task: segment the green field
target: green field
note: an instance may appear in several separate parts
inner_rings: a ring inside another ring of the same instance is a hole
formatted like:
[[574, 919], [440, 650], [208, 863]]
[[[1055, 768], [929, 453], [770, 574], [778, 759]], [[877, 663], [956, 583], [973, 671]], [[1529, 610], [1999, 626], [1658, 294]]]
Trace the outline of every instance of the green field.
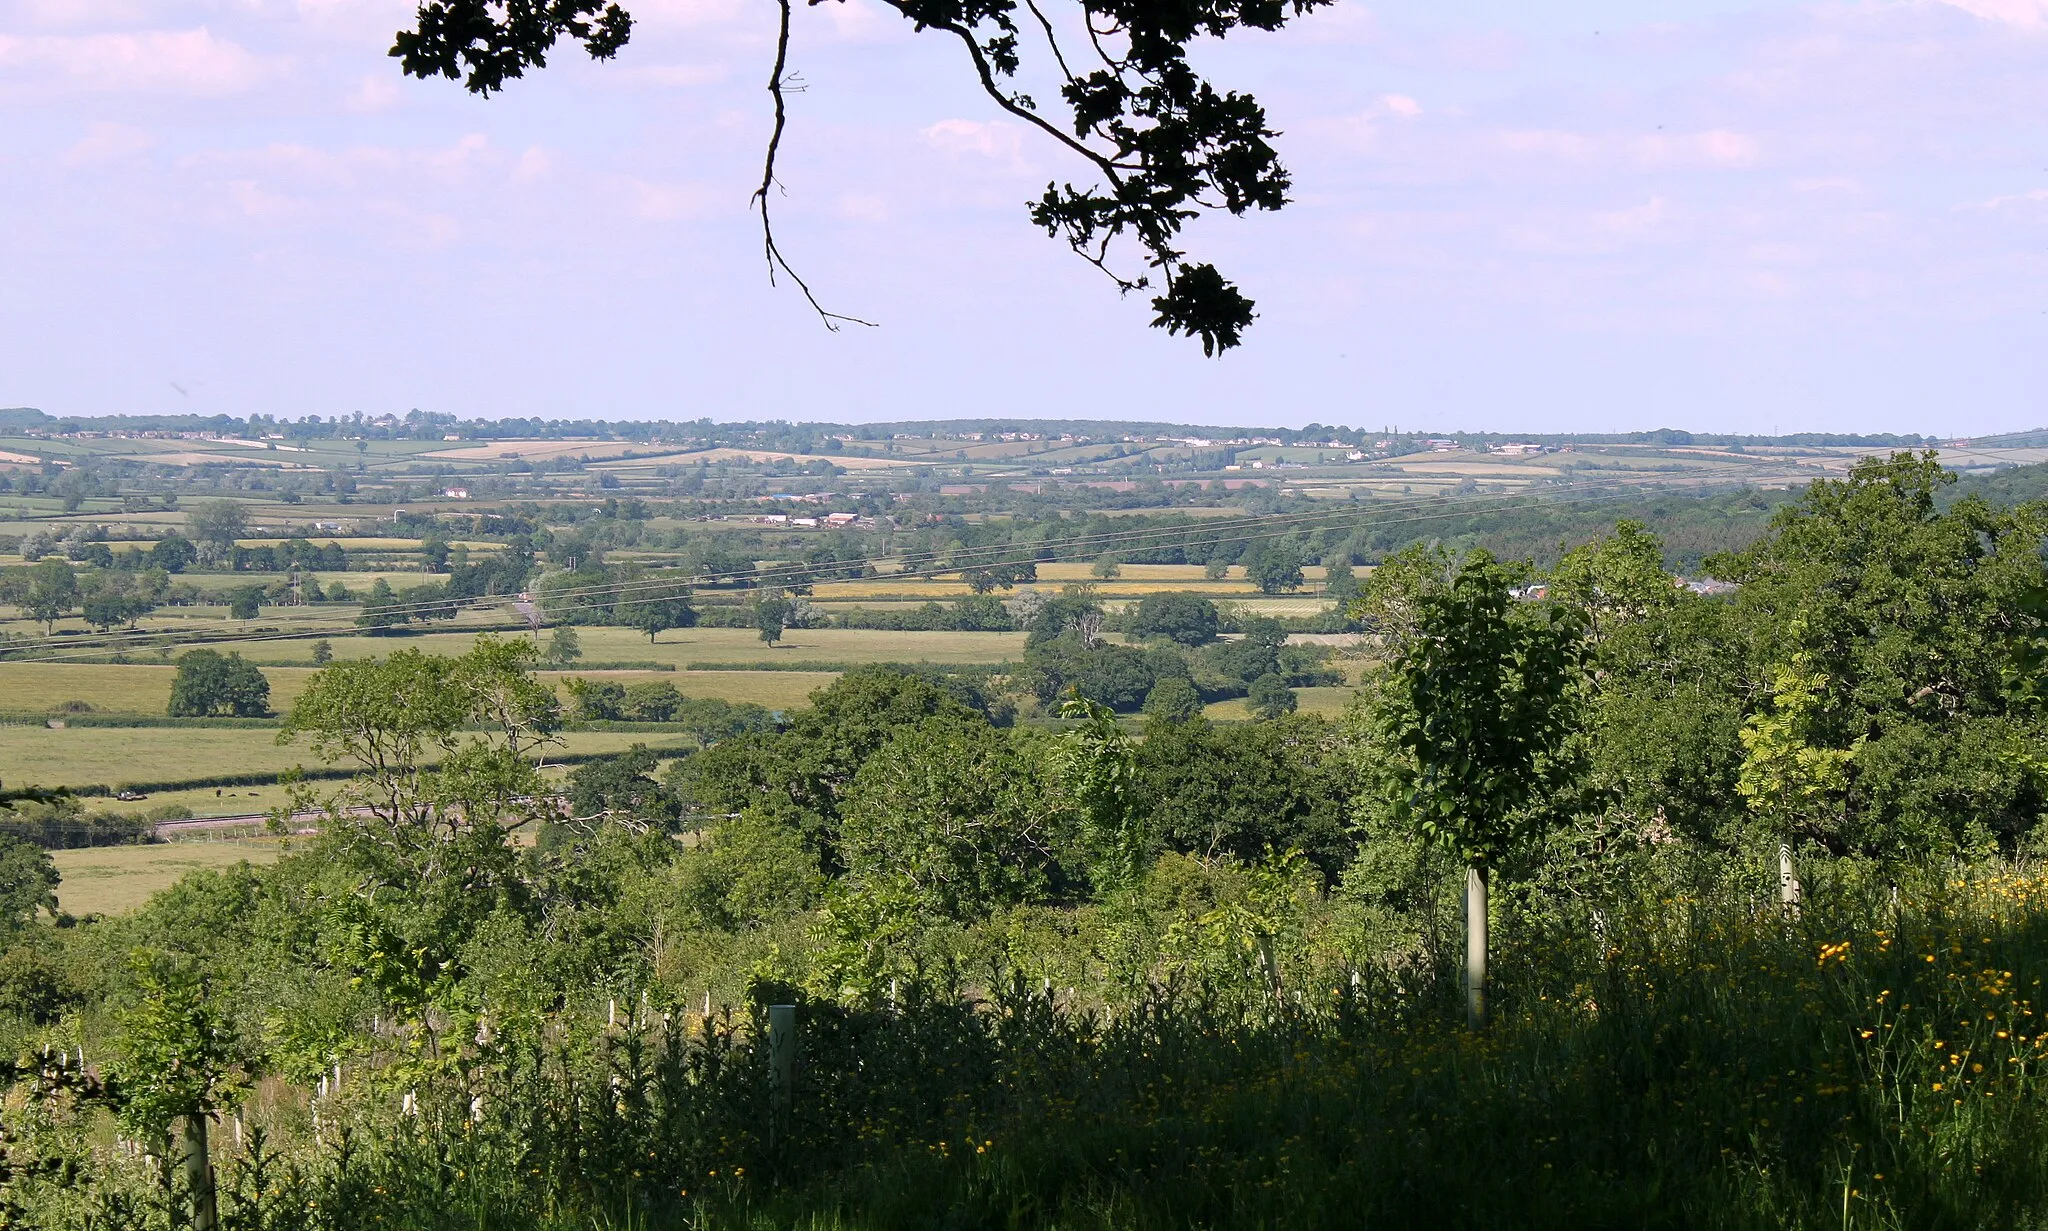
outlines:
[[[108, 664], [79, 664], [12, 662], [0, 664], [0, 709], [19, 712], [47, 710], [71, 701], [84, 701], [98, 711], [126, 714], [164, 715], [176, 668], [160, 663]], [[313, 673], [310, 669], [269, 668], [264, 671], [272, 686], [271, 705], [278, 710], [289, 706]]]
[[137, 908], [151, 896], [192, 872], [230, 867], [242, 861], [262, 865], [274, 862], [280, 853], [280, 841], [266, 838], [211, 839], [196, 838], [168, 843], [53, 851], [51, 855], [62, 879], [58, 888], [59, 908], [74, 915], [126, 913]]
[[[1308, 687], [1296, 689], [1300, 713], [1335, 717], [1343, 713], [1355, 691], [1347, 687]], [[1208, 704], [1204, 710], [1205, 716], [1213, 720], [1226, 721], [1242, 721], [1251, 718], [1247, 700], [1242, 697]]]
[[[0, 729], [0, 782], [48, 786], [102, 784], [114, 787], [126, 782], [200, 779], [223, 774], [276, 773], [301, 764], [312, 767], [322, 764], [301, 745], [279, 746], [273, 729], [155, 728], [72, 727], [60, 730], [19, 725]], [[560, 750], [569, 753], [621, 751], [635, 743], [663, 743], [659, 733], [571, 732]]]
[[[158, 663], [110, 664], [15, 663], [0, 663], [0, 711], [45, 712], [71, 701], [84, 701], [100, 713], [163, 716], [176, 668]], [[687, 696], [759, 703], [776, 709], [800, 704], [810, 692], [837, 677], [831, 672], [678, 671], [672, 672], [545, 672], [542, 677], [559, 683], [578, 674], [602, 674], [629, 684], [656, 679], [672, 682]], [[314, 673], [311, 667], [265, 666], [264, 673], [272, 685], [271, 706], [284, 713]], [[458, 653], [468, 645], [468, 637], [450, 637], [436, 645], [419, 647], [440, 653]], [[743, 661], [757, 661], [775, 655], [755, 641], [756, 652]], [[384, 652], [412, 642], [374, 641], [374, 647]], [[931, 634], [935, 636], [990, 636], [986, 634]], [[926, 634], [877, 634], [883, 636], [920, 637]], [[284, 642], [277, 645], [305, 648], [303, 643]], [[707, 653], [701, 661], [718, 661]], [[9, 777], [0, 767], [0, 781]]]

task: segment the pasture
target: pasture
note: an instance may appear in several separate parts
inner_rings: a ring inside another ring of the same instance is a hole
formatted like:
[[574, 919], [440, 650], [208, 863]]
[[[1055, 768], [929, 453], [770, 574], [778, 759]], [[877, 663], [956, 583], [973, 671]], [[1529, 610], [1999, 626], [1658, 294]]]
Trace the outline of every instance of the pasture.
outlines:
[[62, 879], [57, 890], [59, 909], [75, 916], [123, 914], [137, 909], [150, 897], [193, 872], [219, 870], [244, 862], [263, 866], [277, 861], [283, 844], [275, 838], [192, 838], [174, 842], [52, 851], [51, 856]]

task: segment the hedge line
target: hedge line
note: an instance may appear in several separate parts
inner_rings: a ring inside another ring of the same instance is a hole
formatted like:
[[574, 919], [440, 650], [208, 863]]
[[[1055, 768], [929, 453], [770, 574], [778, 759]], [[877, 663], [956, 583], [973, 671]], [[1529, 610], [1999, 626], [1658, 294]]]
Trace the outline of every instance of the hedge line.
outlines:
[[282, 718], [185, 717], [175, 718], [160, 716], [110, 713], [68, 714], [38, 711], [0, 713], [0, 725], [18, 725], [41, 726], [52, 720], [64, 722], [68, 727], [91, 728], [276, 728], [282, 724]]

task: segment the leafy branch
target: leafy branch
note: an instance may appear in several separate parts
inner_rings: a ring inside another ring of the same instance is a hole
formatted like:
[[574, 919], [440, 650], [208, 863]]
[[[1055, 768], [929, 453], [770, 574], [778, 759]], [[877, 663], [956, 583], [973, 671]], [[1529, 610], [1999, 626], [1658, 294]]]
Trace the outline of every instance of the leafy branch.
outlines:
[[[1287, 205], [1291, 179], [1278, 157], [1263, 108], [1250, 94], [1219, 90], [1188, 64], [1188, 47], [1196, 37], [1223, 38], [1241, 27], [1269, 31], [1332, 0], [1080, 0], [1088, 62], [1062, 46], [1055, 22], [1035, 0], [1022, 0], [1057, 70], [1067, 114], [1059, 124], [1041, 114], [1033, 98], [1012, 88], [1026, 64], [1018, 23], [1019, 0], [882, 0], [920, 29], [950, 33], [961, 43], [980, 89], [998, 106], [1091, 166], [1102, 182], [1086, 187], [1053, 181], [1027, 209], [1031, 220], [1109, 278], [1122, 294], [1153, 289], [1154, 326], [1199, 339], [1207, 356], [1236, 347], [1255, 316], [1254, 303], [1210, 263], [1193, 261], [1179, 244], [1185, 226], [1206, 211], [1277, 210]], [[399, 32], [391, 51], [411, 76], [463, 79], [470, 92], [487, 95], [546, 61], [546, 55], [563, 37], [579, 42], [594, 59], [613, 58], [631, 35], [631, 15], [610, 0], [430, 0], [418, 10], [416, 29]], [[797, 89], [787, 68], [793, 0], [778, 0], [778, 37], [769, 83], [774, 115], [760, 184], [750, 199], [759, 207], [769, 277], [788, 276], [828, 327], [868, 321], [827, 311], [785, 258], [775, 237], [768, 203], [787, 120], [786, 94]], [[1135, 241], [1147, 272], [1119, 272], [1112, 250], [1122, 241]]]

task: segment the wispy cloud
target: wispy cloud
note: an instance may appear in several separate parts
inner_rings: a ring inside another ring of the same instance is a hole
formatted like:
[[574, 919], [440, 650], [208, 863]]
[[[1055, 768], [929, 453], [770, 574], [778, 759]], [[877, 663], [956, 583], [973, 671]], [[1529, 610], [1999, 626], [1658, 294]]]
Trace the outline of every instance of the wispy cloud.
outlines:
[[261, 57], [203, 27], [188, 30], [80, 35], [0, 36], [0, 68], [16, 75], [16, 84], [65, 85], [96, 92], [179, 95], [214, 98], [246, 93], [287, 70], [283, 60]]

